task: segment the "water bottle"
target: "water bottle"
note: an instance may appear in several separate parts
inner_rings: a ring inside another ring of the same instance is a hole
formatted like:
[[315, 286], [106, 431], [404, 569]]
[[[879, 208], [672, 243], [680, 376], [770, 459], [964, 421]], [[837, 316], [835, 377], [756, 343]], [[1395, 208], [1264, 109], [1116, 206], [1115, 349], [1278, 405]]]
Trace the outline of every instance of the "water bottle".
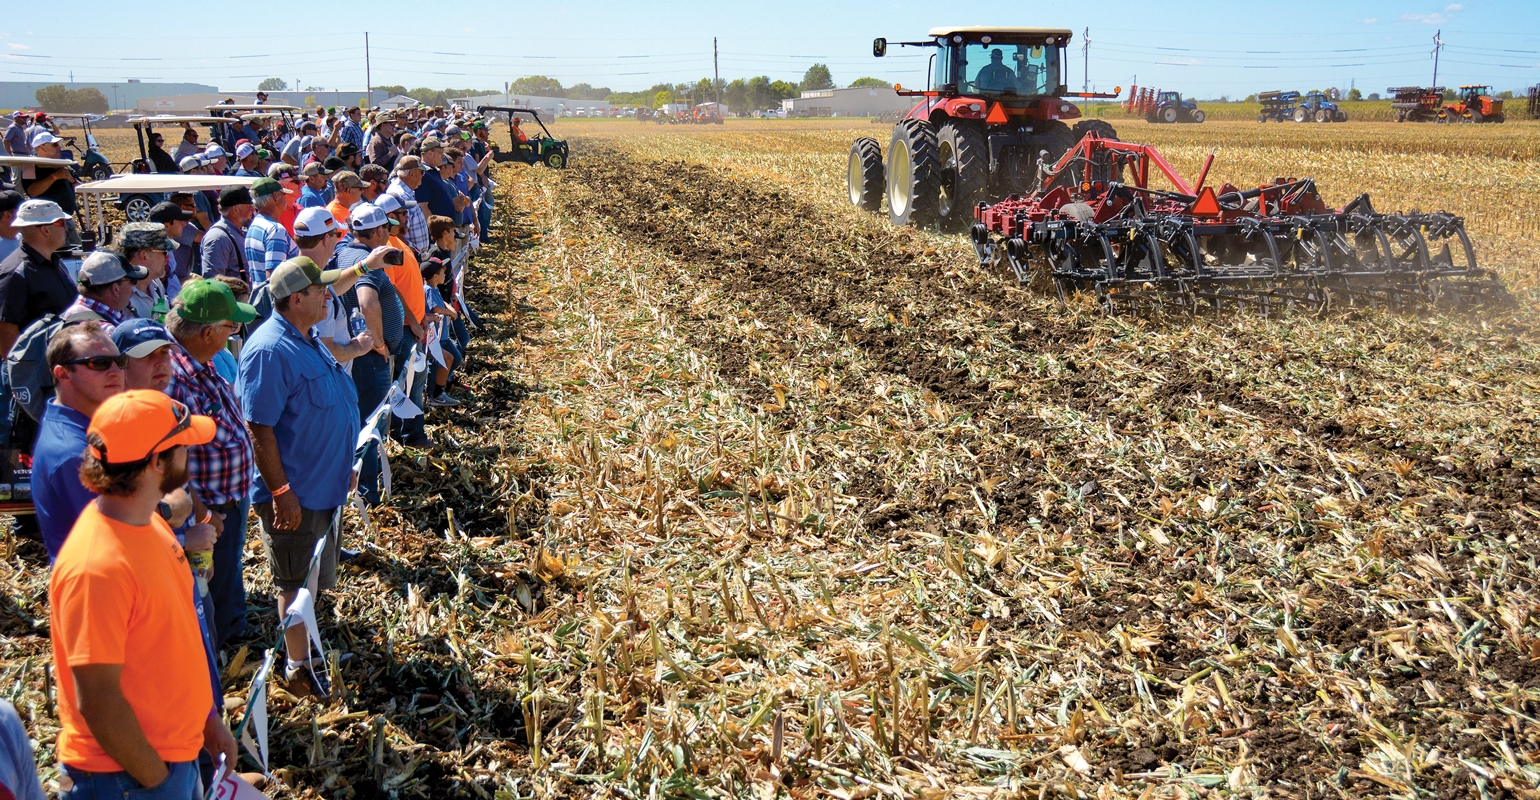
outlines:
[[356, 337], [363, 333], [367, 328], [367, 324], [360, 308], [355, 307], [351, 310], [348, 320], [348, 327], [351, 336]]

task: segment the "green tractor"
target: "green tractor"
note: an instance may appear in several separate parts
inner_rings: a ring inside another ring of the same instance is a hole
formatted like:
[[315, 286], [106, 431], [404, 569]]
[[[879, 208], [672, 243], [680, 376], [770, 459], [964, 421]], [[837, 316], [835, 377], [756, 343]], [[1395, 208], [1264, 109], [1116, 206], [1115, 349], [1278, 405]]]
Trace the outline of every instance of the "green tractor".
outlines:
[[[553, 137], [535, 109], [516, 107], [480, 106], [476, 109], [479, 114], [486, 115], [490, 112], [505, 114], [508, 121], [512, 150], [506, 153], [498, 151], [494, 156], [495, 162], [520, 162], [529, 164], [544, 163], [548, 168], [561, 169], [567, 165], [569, 151], [567, 142]], [[541, 127], [541, 136], [529, 136], [522, 131], [517, 115], [528, 115]]]

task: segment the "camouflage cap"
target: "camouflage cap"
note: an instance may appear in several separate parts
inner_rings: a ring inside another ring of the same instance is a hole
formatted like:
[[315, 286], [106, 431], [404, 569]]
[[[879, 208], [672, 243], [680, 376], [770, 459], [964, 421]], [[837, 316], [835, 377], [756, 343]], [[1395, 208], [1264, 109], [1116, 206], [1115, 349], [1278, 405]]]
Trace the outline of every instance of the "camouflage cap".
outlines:
[[152, 222], [130, 222], [123, 226], [119, 239], [119, 244], [124, 249], [156, 249], [171, 251], [179, 246], [177, 242], [168, 239], [164, 224]]

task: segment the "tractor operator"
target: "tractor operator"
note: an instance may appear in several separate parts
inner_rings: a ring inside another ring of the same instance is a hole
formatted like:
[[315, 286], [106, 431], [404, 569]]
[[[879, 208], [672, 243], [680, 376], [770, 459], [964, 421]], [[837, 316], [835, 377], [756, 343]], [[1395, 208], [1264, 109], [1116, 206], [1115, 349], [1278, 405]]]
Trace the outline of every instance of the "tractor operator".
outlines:
[[1003, 51], [997, 48], [991, 51], [989, 64], [980, 69], [974, 80], [974, 84], [979, 91], [1003, 91], [1015, 88], [1017, 76], [1013, 70], [1003, 64]]

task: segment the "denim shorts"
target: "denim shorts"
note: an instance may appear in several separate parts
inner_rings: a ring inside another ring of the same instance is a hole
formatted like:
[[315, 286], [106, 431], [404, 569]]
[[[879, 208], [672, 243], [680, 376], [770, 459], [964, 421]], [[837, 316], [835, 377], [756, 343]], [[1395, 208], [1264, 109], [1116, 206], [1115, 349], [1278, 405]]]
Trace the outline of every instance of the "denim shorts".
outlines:
[[124, 771], [103, 773], [89, 772], [62, 764], [63, 773], [74, 783], [71, 788], [59, 793], [59, 800], [151, 800], [200, 800], [203, 792], [196, 761], [168, 763], [169, 775], [161, 784], [153, 788], [145, 788]]

